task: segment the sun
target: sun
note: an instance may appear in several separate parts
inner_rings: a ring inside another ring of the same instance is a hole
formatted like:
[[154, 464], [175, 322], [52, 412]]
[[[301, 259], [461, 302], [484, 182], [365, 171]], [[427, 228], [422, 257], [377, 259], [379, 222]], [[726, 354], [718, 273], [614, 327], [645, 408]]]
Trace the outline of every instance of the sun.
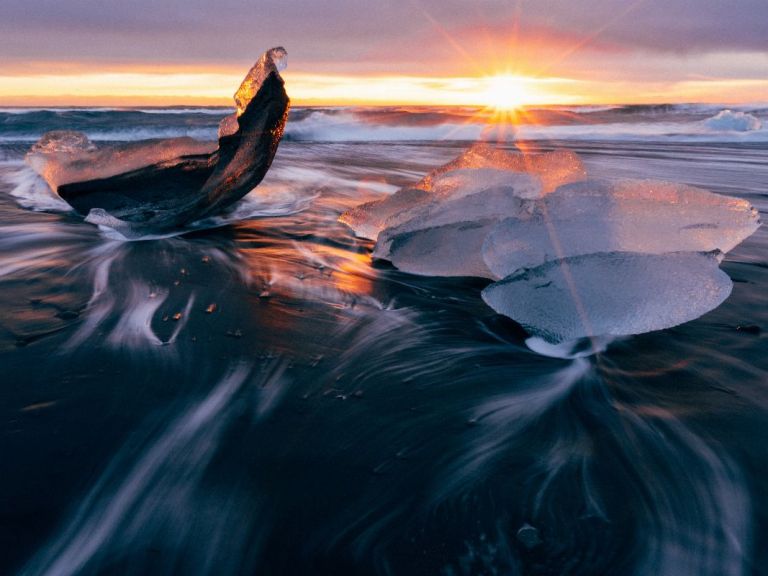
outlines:
[[483, 87], [479, 96], [480, 104], [496, 110], [513, 110], [530, 103], [534, 99], [533, 95], [527, 85], [528, 83], [526, 79], [522, 77], [509, 74], [500, 74], [483, 78]]

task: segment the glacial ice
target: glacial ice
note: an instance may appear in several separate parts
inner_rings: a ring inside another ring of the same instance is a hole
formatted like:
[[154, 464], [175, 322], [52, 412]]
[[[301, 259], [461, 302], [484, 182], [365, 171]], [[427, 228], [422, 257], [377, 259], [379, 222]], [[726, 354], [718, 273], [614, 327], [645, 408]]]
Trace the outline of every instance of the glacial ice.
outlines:
[[541, 195], [541, 182], [537, 177], [526, 174], [484, 169], [449, 172], [437, 179], [429, 197], [412, 207], [390, 216], [386, 221], [387, 228], [379, 234], [373, 256], [384, 259], [389, 258], [389, 247], [396, 236], [434, 227], [483, 219], [499, 219], [501, 215], [514, 215], [521, 218], [529, 214], [532, 208], [531, 200]]
[[578, 155], [570, 151], [560, 150], [538, 154], [527, 154], [512, 152], [483, 143], [477, 143], [470, 147], [455, 159], [433, 171], [415, 186], [430, 191], [434, 186], [435, 180], [446, 173], [461, 169], [474, 169], [487, 168], [532, 174], [538, 176], [542, 182], [544, 195], [562, 185], [580, 180], [586, 177], [586, 171]]
[[692, 186], [649, 180], [596, 181], [587, 180], [562, 187], [541, 201], [531, 219], [508, 218], [493, 228], [485, 241], [482, 252], [484, 261], [496, 278], [503, 278], [521, 268], [535, 267], [550, 260], [600, 252], [639, 252], [657, 254], [680, 251], [729, 251], [753, 233], [759, 226], [758, 212], [744, 200], [715, 194]]
[[759, 214], [748, 202], [682, 184], [650, 180], [589, 180], [581, 160], [569, 151], [536, 155], [516, 154], [477, 144], [453, 161], [437, 169], [417, 183], [379, 201], [366, 203], [343, 214], [340, 219], [361, 236], [376, 240], [372, 257], [387, 260], [403, 272], [432, 276], [475, 276], [498, 280], [483, 290], [483, 299], [497, 312], [511, 317], [532, 333], [531, 346], [539, 351], [582, 350], [576, 341], [588, 337], [601, 345], [591, 350], [604, 349], [611, 338], [666, 328], [692, 320], [717, 307], [731, 293], [731, 280], [718, 267], [722, 254], [734, 248], [760, 226]]
[[213, 142], [200, 142], [188, 137], [96, 146], [89, 142], [85, 134], [74, 132], [54, 132], [46, 134], [27, 154], [26, 161], [46, 182], [52, 190], [82, 215], [96, 209], [88, 221], [104, 225], [119, 225], [122, 233], [129, 236], [161, 234], [185, 226], [194, 221], [218, 214], [254, 189], [261, 181], [269, 168], [283, 134], [289, 103], [279, 71], [285, 67], [286, 51], [282, 48], [273, 48], [263, 54], [248, 73], [234, 96], [237, 112], [223, 119], [220, 125], [218, 146]]
[[[448, 197], [472, 194], [480, 187], [491, 188], [490, 182], [473, 176], [482, 173], [464, 172], [468, 170], [489, 169], [482, 174], [502, 180], [507, 173], [527, 173], [540, 181], [540, 191], [526, 193], [532, 196], [548, 193], [561, 185], [580, 180], [587, 176], [584, 166], [576, 154], [569, 151], [556, 151], [534, 155], [526, 155], [495, 148], [485, 143], [479, 143], [472, 146], [455, 159], [431, 172], [419, 182], [384, 199], [363, 204], [345, 212], [339, 220], [349, 226], [358, 237], [375, 240], [381, 230], [403, 222], [406, 216], [402, 212], [433, 200], [432, 194]], [[461, 191], [463, 185], [472, 187]]]
[[277, 75], [287, 67], [287, 51], [282, 47], [276, 47], [269, 50], [263, 54], [249, 71], [236, 92], [234, 98], [238, 117], [244, 113], [248, 105], [257, 93], [269, 75], [273, 73]]
[[726, 109], [713, 116], [704, 121], [705, 126], [711, 130], [722, 131], [744, 132], [758, 130], [762, 129], [762, 123], [759, 118], [751, 114], [745, 112]]
[[720, 305], [730, 294], [732, 287], [731, 279], [719, 268], [719, 254], [687, 252], [662, 254], [647, 254], [614, 252], [592, 254], [550, 261], [536, 268], [521, 270], [486, 288], [482, 294], [484, 301], [496, 311], [512, 318], [532, 334], [554, 344], [589, 336], [623, 336], [664, 329], [695, 319]]
[[389, 260], [401, 270], [420, 275], [493, 277], [481, 258], [484, 239], [503, 215], [514, 216], [522, 221], [530, 216], [534, 204], [527, 194], [539, 187], [538, 180], [525, 174], [507, 173], [506, 185], [501, 185], [441, 202], [436, 200], [405, 211], [390, 220], [399, 221], [398, 225], [387, 228], [380, 233], [373, 254], [375, 258]]
[[421, 229], [413, 232], [398, 234], [391, 238], [387, 258], [394, 266], [405, 272], [420, 275], [449, 277], [450, 276], [470, 276], [492, 278], [492, 274], [482, 259], [476, 256], [481, 253], [484, 241], [490, 230], [498, 223], [497, 219], [469, 220]]
[[199, 141], [188, 137], [182, 137], [158, 140], [149, 140], [97, 146], [91, 143], [86, 134], [74, 131], [56, 131], [45, 134], [30, 150], [24, 160], [42, 177], [55, 192], [59, 187], [70, 183], [105, 179], [119, 174], [133, 171], [157, 163], [167, 163], [188, 156], [212, 154], [216, 149], [216, 143]]
[[385, 199], [374, 201], [357, 206], [345, 212], [340, 216], [339, 220], [351, 228], [358, 237], [375, 240], [378, 236], [379, 232], [385, 228], [390, 217], [414, 206], [421, 204], [429, 199], [429, 192], [419, 188], [403, 188]]

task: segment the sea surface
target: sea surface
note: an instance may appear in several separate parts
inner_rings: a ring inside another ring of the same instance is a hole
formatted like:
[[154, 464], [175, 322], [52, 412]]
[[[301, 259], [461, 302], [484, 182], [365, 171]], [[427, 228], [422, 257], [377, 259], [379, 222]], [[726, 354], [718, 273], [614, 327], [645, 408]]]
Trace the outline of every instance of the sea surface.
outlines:
[[523, 328], [490, 310], [479, 297], [486, 280], [411, 276], [370, 258], [372, 243], [357, 238], [336, 219], [346, 208], [393, 192], [449, 160], [480, 138], [535, 152], [561, 148], [577, 151], [594, 177], [656, 178], [686, 183], [749, 200], [764, 216], [768, 210], [768, 107], [675, 106], [528, 109], [514, 125], [488, 125], [488, 115], [469, 108], [295, 108], [266, 181], [227, 214], [192, 232], [171, 238], [126, 242], [85, 222], [34, 182], [22, 158], [33, 142], [47, 130], [83, 130], [97, 143], [186, 135], [211, 140], [227, 108], [0, 110], [0, 574], [39, 575], [555, 575], [754, 576], [768, 573], [768, 231], [763, 228], [727, 255], [722, 267], [735, 282], [732, 296], [714, 312], [672, 329], [621, 339], [597, 356], [572, 360], [544, 357], [526, 348]]

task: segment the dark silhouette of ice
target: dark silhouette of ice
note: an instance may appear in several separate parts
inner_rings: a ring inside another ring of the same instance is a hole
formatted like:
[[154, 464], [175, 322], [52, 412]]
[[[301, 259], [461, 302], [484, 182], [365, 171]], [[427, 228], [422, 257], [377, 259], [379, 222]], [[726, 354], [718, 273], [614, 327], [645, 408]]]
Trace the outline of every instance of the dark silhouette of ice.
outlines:
[[59, 131], [46, 134], [32, 148], [27, 156], [27, 163], [44, 178], [52, 190], [92, 223], [117, 229], [126, 237], [151, 235], [215, 215], [242, 198], [261, 182], [272, 162], [284, 130], [289, 103], [279, 71], [285, 66], [286, 54], [284, 48], [273, 48], [265, 53], [252, 68], [235, 94], [236, 113], [222, 120], [217, 148], [214, 143], [197, 141], [188, 137], [96, 146], [82, 133]]
[[360, 236], [376, 239], [372, 257], [390, 261], [404, 272], [432, 276], [474, 276], [500, 280], [483, 290], [483, 299], [496, 311], [514, 319], [547, 345], [556, 345], [590, 337], [604, 349], [606, 339], [667, 328], [695, 319], [718, 306], [729, 296], [733, 283], [718, 267], [722, 256], [752, 234], [760, 225], [758, 213], [748, 202], [690, 186], [654, 180], [591, 180], [576, 154], [556, 151], [540, 155], [513, 153], [478, 144], [420, 181], [386, 199], [365, 204], [343, 214], [340, 219]]

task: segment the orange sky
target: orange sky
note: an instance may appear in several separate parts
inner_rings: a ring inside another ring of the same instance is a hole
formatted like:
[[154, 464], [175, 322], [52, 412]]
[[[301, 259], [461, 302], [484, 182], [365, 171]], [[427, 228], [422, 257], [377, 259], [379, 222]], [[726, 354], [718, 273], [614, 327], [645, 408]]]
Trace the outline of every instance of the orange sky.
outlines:
[[[295, 105], [406, 104], [429, 105], [494, 105], [508, 96], [514, 104], [564, 104], [686, 102], [742, 103], [768, 101], [768, 80], [710, 79], [671, 81], [624, 81], [586, 80], [563, 77], [533, 77], [489, 70], [487, 76], [448, 76], [315, 74], [290, 71], [285, 72], [287, 90]], [[145, 70], [140, 67], [134, 71], [124, 68], [114, 70], [73, 71], [55, 74], [0, 75], [0, 105], [10, 106], [77, 105], [89, 106], [178, 105], [232, 105], [232, 95], [244, 74], [228, 70], [183, 69]], [[503, 73], [502, 81], [495, 75]]]
[[768, 48], [760, 21], [768, 21], [766, 0], [742, 0], [738, 7], [716, 0], [698, 0], [695, 9], [689, 0], [593, 0], [536, 2], [525, 0], [485, 0], [475, 3], [456, 0], [395, 0], [384, 5], [335, 0], [318, 5], [307, 0], [285, 0], [266, 13], [256, 4], [238, 0], [221, 0], [230, 10], [203, 2], [194, 10], [180, 0], [166, 0], [162, 5], [140, 0], [131, 8], [112, 0], [95, 5], [85, 0], [69, 0], [53, 12], [44, 0], [0, 5], [0, 106], [232, 105], [232, 94], [254, 59], [273, 44], [284, 44], [289, 51], [289, 68], [284, 75], [294, 105], [403, 104], [469, 105], [526, 104], [598, 104], [684, 102], [733, 103], [768, 102]]

